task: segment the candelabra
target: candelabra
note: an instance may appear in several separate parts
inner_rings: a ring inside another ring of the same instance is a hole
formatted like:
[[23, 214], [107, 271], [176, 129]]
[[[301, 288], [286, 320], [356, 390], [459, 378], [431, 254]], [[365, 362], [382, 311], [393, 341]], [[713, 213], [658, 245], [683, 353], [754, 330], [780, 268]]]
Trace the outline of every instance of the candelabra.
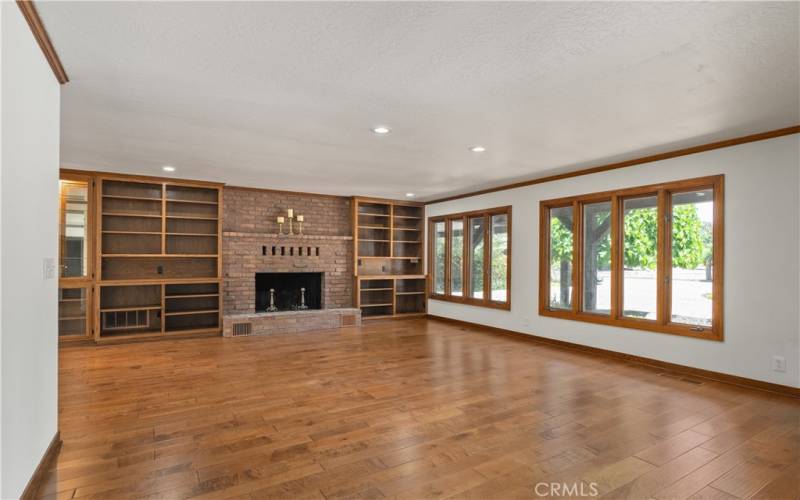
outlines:
[[287, 234], [290, 236], [294, 235], [294, 221], [297, 221], [298, 225], [298, 235], [302, 235], [302, 227], [304, 220], [304, 216], [300, 215], [294, 216], [294, 212], [291, 208], [287, 210], [287, 216], [277, 216], [277, 222], [279, 227], [278, 234], [283, 236], [283, 227], [284, 223], [288, 221], [288, 230]]

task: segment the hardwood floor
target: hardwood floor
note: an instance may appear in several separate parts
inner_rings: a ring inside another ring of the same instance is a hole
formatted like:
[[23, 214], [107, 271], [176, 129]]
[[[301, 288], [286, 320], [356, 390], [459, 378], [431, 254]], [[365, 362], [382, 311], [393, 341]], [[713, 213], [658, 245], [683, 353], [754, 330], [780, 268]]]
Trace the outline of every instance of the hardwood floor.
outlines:
[[433, 498], [498, 499], [589, 495], [595, 491], [605, 498], [706, 499], [753, 498], [800, 499], [800, 401], [769, 393], [658, 372], [652, 369], [438, 321], [419, 319], [376, 322], [360, 328], [269, 337], [211, 338], [61, 349], [60, 362], [60, 428], [64, 447], [42, 493], [49, 498], [240, 498]]

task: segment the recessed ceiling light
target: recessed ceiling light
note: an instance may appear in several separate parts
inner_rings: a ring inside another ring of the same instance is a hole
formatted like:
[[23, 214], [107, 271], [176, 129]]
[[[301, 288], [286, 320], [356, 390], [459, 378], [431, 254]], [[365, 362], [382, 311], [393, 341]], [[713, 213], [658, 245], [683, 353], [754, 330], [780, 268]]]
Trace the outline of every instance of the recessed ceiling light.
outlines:
[[387, 134], [391, 131], [388, 127], [384, 126], [377, 126], [373, 128], [372, 127], [372, 131], [377, 134], [384, 135], [382, 134]]
[[407, 194], [406, 192], [406, 197], [413, 198], [415, 195], [415, 193], [409, 192]]
[[481, 153], [486, 151], [486, 148], [482, 146], [478, 145], [477, 145], [469, 147], [469, 150], [474, 153]]
[[162, 170], [166, 172], [173, 172], [176, 170], [175, 167], [166, 165], [168, 166], [162, 166]]

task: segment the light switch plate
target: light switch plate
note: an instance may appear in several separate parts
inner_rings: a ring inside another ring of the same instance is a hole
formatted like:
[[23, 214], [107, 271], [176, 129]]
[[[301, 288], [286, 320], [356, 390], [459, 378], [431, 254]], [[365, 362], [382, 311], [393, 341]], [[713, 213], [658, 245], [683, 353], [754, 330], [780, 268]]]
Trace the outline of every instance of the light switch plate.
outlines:
[[56, 279], [56, 263], [54, 258], [43, 258], [43, 279], [45, 280]]

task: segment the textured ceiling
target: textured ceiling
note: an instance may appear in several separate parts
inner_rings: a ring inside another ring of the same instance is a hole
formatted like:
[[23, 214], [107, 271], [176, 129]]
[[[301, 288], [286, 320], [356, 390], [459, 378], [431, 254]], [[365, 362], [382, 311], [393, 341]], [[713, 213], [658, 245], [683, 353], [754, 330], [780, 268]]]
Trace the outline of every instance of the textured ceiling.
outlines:
[[[410, 190], [421, 199], [792, 125], [800, 123], [798, 3], [281, 3], [37, 2], [37, 6], [71, 80], [62, 94], [62, 160], [64, 166], [162, 176], [161, 165], [175, 165], [177, 177], [222, 181], [230, 184], [325, 193], [401, 197]], [[376, 124], [390, 125], [393, 133], [379, 137], [369, 131]], [[473, 143], [487, 146], [483, 155], [467, 151]]]

